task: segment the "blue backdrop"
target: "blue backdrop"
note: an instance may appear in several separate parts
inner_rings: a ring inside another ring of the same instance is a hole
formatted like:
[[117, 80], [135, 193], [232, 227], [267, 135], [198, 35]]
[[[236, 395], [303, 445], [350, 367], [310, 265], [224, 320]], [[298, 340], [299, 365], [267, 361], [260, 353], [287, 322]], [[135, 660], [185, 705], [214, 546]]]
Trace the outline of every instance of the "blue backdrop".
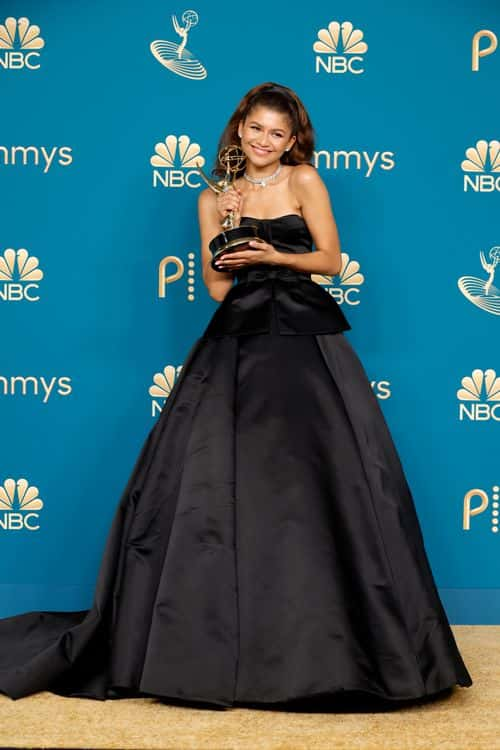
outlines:
[[[317, 1], [292, 12], [285, 3], [197, 2], [194, 7], [168, 6], [158, 0], [72, 3], [11, 0], [0, 6], [0, 191], [0, 359], [0, 617], [36, 609], [80, 609], [89, 608], [107, 531], [133, 463], [195, 338], [201, 334], [216, 307], [202, 281], [196, 203], [204, 184], [193, 169], [198, 156], [210, 170], [220, 132], [244, 92], [268, 79], [293, 87], [307, 107], [317, 133], [315, 161], [330, 193], [342, 243], [343, 271], [337, 278], [313, 277], [338, 299], [353, 328], [346, 334], [361, 358], [389, 423], [412, 489], [433, 570], [451, 623], [500, 623], [499, 508], [500, 326], [499, 145], [500, 5], [482, 0], [458, 8], [451, 0], [423, 0], [416, 4]], [[186, 39], [181, 61], [175, 50]]]

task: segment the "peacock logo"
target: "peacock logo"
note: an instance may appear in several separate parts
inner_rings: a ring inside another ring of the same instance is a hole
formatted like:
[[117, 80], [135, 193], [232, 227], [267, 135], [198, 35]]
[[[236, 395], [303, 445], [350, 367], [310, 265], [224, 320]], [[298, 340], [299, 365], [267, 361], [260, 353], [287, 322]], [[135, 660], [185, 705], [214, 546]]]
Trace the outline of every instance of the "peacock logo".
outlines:
[[474, 146], [466, 149], [465, 154], [466, 158], [461, 163], [461, 167], [464, 173], [463, 180], [464, 193], [470, 190], [476, 192], [483, 192], [488, 193], [500, 191], [500, 141], [496, 140], [487, 141], [485, 140], [478, 140]]
[[[360, 265], [358, 261], [350, 259], [347, 253], [341, 252], [342, 264], [341, 269], [338, 275], [334, 276], [323, 274], [311, 274], [311, 280], [317, 283], [325, 289], [335, 300], [340, 305], [344, 303], [353, 306], [360, 304], [360, 288], [366, 279], [360, 271]], [[338, 285], [333, 281], [338, 278]]]
[[197, 166], [204, 167], [205, 159], [201, 154], [201, 149], [198, 143], [194, 142], [185, 134], [178, 136], [171, 134], [155, 145], [155, 153], [150, 159], [150, 163], [153, 168], [153, 187], [181, 188], [187, 186], [191, 188], [199, 188], [201, 184], [199, 174], [196, 169]]
[[494, 369], [474, 369], [470, 375], [462, 378], [461, 385], [456, 394], [459, 401], [459, 421], [486, 421], [491, 420], [500, 421], [500, 379]]
[[163, 370], [154, 374], [153, 379], [153, 384], [149, 388], [149, 393], [152, 398], [151, 407], [151, 416], [154, 417], [161, 411], [166, 401], [171, 394], [182, 369], [182, 365], [177, 366], [171, 365], [166, 365]]
[[24, 477], [17, 480], [8, 477], [0, 486], [0, 530], [20, 530], [35, 531], [40, 529], [38, 522], [39, 516], [37, 512], [45, 506], [40, 496], [38, 487], [31, 485]]
[[326, 28], [321, 28], [317, 34], [317, 39], [313, 44], [313, 49], [316, 54], [315, 61], [315, 73], [325, 72], [329, 74], [341, 74], [350, 73], [357, 75], [364, 73], [363, 64], [364, 60], [363, 55], [368, 51], [368, 44], [363, 40], [364, 34], [360, 29], [356, 29], [351, 22], [347, 21], [340, 23], [336, 21], [331, 21]]
[[173, 255], [164, 256], [160, 261], [158, 265], [158, 298], [166, 298], [168, 287], [184, 277], [186, 285], [186, 299], [191, 302], [195, 300], [196, 296], [196, 254], [193, 252], [187, 252], [187, 262], [184, 262], [180, 257]]
[[[500, 486], [495, 484], [491, 488], [490, 493], [480, 488], [469, 489], [464, 495], [463, 502], [463, 531], [471, 531], [471, 519], [483, 516], [487, 514], [490, 531], [494, 534], [499, 534], [499, 514]], [[476, 530], [482, 530], [484, 527], [479, 520], [474, 522]]]
[[17, 19], [9, 16], [0, 26], [0, 68], [13, 70], [27, 68], [31, 70], [40, 69], [40, 51], [45, 45], [44, 39], [40, 35], [40, 27], [30, 23], [29, 19], [24, 17]]
[[24, 248], [17, 249], [7, 248], [0, 257], [0, 301], [10, 302], [21, 301], [35, 302], [40, 300], [38, 282], [42, 280], [44, 276], [43, 272], [39, 266], [39, 259], [31, 254]]
[[[471, 67], [472, 71], [477, 72], [479, 71], [479, 60], [482, 58], [487, 57], [495, 53], [498, 47], [498, 39], [495, 33], [488, 29], [481, 29], [474, 34], [472, 40], [472, 46]], [[483, 40], [486, 40], [486, 46], [481, 46]]]

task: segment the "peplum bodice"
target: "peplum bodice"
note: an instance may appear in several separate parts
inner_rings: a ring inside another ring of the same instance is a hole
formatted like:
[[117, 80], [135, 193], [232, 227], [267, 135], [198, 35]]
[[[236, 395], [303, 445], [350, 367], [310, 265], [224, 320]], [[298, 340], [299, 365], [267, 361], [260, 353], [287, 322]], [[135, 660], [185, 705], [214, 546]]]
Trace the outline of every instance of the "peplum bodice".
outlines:
[[[294, 334], [337, 333], [351, 328], [340, 307], [334, 299], [312, 279], [310, 273], [301, 272], [281, 266], [268, 264], [255, 264], [235, 272], [236, 282], [216, 310], [205, 331], [205, 336], [216, 338], [221, 336], [276, 332], [283, 334]], [[312, 252], [312, 237], [305, 221], [299, 214], [288, 214], [270, 219], [257, 219], [247, 216], [241, 217], [240, 224], [255, 223], [259, 226], [259, 236], [274, 246], [279, 252], [302, 253]]]

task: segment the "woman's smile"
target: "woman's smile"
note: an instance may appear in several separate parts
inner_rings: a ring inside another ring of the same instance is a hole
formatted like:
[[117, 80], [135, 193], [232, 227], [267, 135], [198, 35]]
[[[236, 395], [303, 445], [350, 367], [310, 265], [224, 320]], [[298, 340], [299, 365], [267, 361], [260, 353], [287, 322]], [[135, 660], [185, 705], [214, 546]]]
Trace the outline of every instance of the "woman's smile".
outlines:
[[252, 145], [253, 150], [257, 153], [257, 154], [262, 155], [269, 153], [271, 151], [268, 149], [263, 149], [258, 147], [254, 145]]

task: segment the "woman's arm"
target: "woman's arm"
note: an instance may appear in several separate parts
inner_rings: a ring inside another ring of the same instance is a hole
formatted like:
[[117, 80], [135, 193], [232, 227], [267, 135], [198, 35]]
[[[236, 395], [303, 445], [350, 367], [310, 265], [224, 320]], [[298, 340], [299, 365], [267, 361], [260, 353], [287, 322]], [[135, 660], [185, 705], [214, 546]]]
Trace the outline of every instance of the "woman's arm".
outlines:
[[301, 207], [301, 211], [311, 233], [316, 250], [312, 253], [296, 254], [280, 252], [279, 264], [302, 272], [335, 275], [340, 272], [342, 262], [338, 232], [331, 205], [328, 191], [318, 172], [309, 165], [297, 165], [294, 169], [290, 178], [290, 187]]
[[198, 211], [201, 245], [201, 257], [203, 272], [203, 279], [212, 298], [220, 302], [225, 298], [234, 281], [234, 275], [230, 272], [219, 272], [214, 270], [210, 264], [212, 257], [209, 247], [209, 242], [222, 231], [216, 207], [216, 193], [208, 187], [200, 192], [198, 199]]

